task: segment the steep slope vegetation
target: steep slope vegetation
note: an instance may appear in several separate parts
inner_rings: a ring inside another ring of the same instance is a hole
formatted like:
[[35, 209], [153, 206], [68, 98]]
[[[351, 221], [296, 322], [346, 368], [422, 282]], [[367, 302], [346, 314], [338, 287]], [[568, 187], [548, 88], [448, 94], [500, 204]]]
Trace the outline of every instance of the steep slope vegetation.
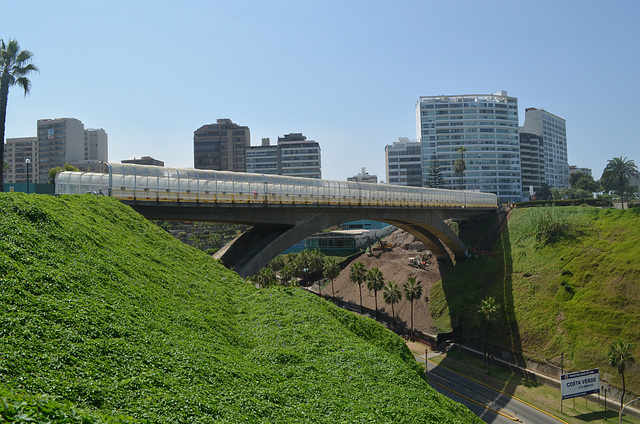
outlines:
[[178, 241], [114, 199], [89, 195], [56, 197], [7, 193], [0, 197], [0, 417], [30, 417], [43, 422], [163, 422], [167, 423], [256, 422], [439, 422], [456, 423], [479, 422], [467, 409], [433, 392], [422, 378], [421, 371], [401, 339], [371, 320], [344, 311], [302, 290], [278, 288], [258, 290], [202, 253]]
[[[544, 207], [513, 210], [504, 231], [493, 249], [502, 253], [496, 256], [482, 256], [465, 261], [447, 270], [442, 280], [431, 293], [432, 309], [438, 320], [458, 329], [464, 338], [479, 345], [482, 330], [476, 311], [482, 297], [493, 296], [502, 306], [502, 317], [491, 331], [490, 341], [493, 345], [539, 361], [550, 361], [560, 365], [560, 356], [564, 354], [564, 369], [586, 369], [599, 367], [606, 380], [622, 385], [615, 369], [607, 364], [608, 345], [619, 338], [634, 345], [634, 357], [640, 360], [640, 243], [640, 209], [621, 210], [586, 207]], [[640, 377], [633, 366], [627, 373], [632, 391], [640, 394]]]

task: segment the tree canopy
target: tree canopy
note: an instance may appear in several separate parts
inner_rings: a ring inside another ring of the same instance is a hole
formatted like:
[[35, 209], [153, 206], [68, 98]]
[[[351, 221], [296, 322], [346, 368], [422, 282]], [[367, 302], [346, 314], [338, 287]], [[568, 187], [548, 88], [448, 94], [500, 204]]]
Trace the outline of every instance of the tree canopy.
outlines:
[[[38, 68], [31, 62], [33, 54], [27, 50], [21, 50], [18, 42], [14, 39], [6, 42], [0, 39], [0, 125], [0, 139], [4, 145], [6, 117], [9, 89], [12, 85], [17, 85], [23, 89], [25, 96], [30, 92], [31, 82], [27, 77], [31, 72], [37, 72]], [[4, 175], [0, 171], [0, 192], [4, 190]], [[0, 151], [0, 163], [4, 163], [4, 147]]]
[[388, 281], [383, 290], [383, 298], [385, 303], [391, 305], [392, 313], [393, 324], [394, 332], [396, 326], [394, 305], [399, 302], [402, 298], [402, 293], [399, 288], [397, 283], [392, 281]]
[[404, 286], [404, 294], [406, 299], [410, 301], [411, 307], [411, 334], [413, 335], [414, 328], [413, 321], [413, 312], [414, 300], [418, 300], [422, 297], [423, 291], [422, 282], [417, 280], [413, 277], [409, 276]]
[[621, 375], [623, 384], [620, 403], [623, 404], [624, 397], [626, 389], [624, 374], [627, 366], [635, 362], [635, 359], [632, 354], [632, 344], [625, 344], [623, 340], [619, 340], [610, 345], [608, 353], [609, 364], [617, 369], [618, 373]]
[[378, 315], [377, 296], [378, 291], [382, 290], [385, 282], [383, 274], [377, 267], [370, 270], [367, 275], [367, 286], [369, 290], [373, 290], [375, 294], [375, 300], [376, 320]]
[[427, 186], [433, 188], [444, 188], [444, 178], [442, 175], [440, 167], [439, 162], [435, 153], [431, 158], [431, 162], [426, 183]]
[[624, 208], [624, 203], [625, 189], [628, 184], [631, 177], [640, 177], [640, 173], [637, 166], [633, 160], [621, 156], [609, 160], [605, 168], [601, 179], [603, 187], [615, 187], [614, 191], [620, 196], [623, 210]]
[[576, 172], [571, 174], [569, 178], [570, 188], [577, 190], [583, 190], [591, 193], [599, 191], [600, 187], [598, 183], [594, 179], [592, 176], [581, 172]]
[[350, 281], [357, 283], [359, 288], [360, 300], [360, 313], [362, 313], [362, 291], [361, 289], [362, 283], [366, 281], [367, 272], [365, 267], [363, 263], [358, 261], [353, 264], [350, 269], [350, 275], [349, 277]]
[[63, 171], [69, 171], [78, 172], [79, 170], [78, 168], [68, 163], [65, 163], [63, 167], [58, 167], [50, 168], [49, 171], [48, 175], [50, 184], [54, 184], [55, 182], [55, 178], [58, 172]]

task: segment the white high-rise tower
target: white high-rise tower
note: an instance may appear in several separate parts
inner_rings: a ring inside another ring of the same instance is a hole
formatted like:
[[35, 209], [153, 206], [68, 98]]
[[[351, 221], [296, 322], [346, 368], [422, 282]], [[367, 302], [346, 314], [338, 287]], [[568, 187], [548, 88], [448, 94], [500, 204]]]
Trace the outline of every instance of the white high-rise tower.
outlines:
[[[518, 130], [518, 111], [517, 98], [507, 96], [506, 90], [494, 94], [484, 95], [461, 95], [420, 97], [416, 105], [417, 123], [417, 136], [422, 148], [422, 159], [423, 181], [427, 180], [427, 175], [434, 157], [437, 161], [444, 179], [445, 188], [470, 190], [495, 193], [501, 201], [515, 201], [521, 198], [521, 179]], [[454, 168], [455, 160], [464, 157], [466, 168], [462, 175], [456, 174]], [[463, 153], [459, 152], [460, 147], [466, 149]]]

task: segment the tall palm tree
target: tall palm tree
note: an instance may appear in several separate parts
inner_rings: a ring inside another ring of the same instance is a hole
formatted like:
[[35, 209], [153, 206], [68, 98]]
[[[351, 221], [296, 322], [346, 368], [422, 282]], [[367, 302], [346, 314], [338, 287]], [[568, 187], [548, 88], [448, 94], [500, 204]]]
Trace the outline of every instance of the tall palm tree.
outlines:
[[377, 268], [373, 268], [368, 272], [367, 277], [367, 285], [368, 289], [374, 291], [375, 300], [376, 320], [378, 317], [377, 294], [377, 292], [384, 287], [384, 278], [382, 272]]
[[397, 303], [402, 299], [402, 294], [397, 284], [393, 281], [389, 281], [384, 287], [383, 292], [383, 298], [386, 303], [391, 305], [392, 311], [393, 327], [394, 333], [396, 328], [396, 324], [394, 306]]
[[349, 277], [350, 281], [357, 283], [359, 288], [360, 298], [360, 314], [362, 314], [362, 294], [361, 287], [362, 283], [366, 280], [366, 276], [367, 272], [363, 263], [358, 261], [353, 264], [350, 269], [350, 275]]
[[423, 289], [420, 281], [416, 281], [415, 277], [408, 277], [407, 282], [404, 286], [404, 292], [405, 298], [411, 302], [411, 336], [413, 336], [414, 328], [413, 312], [414, 310], [414, 300], [417, 300], [421, 298], [423, 293]]
[[[27, 76], [30, 72], [38, 71], [37, 67], [31, 63], [32, 53], [27, 50], [20, 50], [20, 46], [16, 40], [10, 40], [6, 44], [4, 40], [0, 39], [0, 65], [1, 69], [0, 80], [0, 141], [2, 141], [2, 145], [0, 149], [0, 163], [4, 164], [4, 143], [7, 105], [8, 101], [9, 87], [15, 85], [22, 87], [26, 96], [30, 92], [31, 83]], [[0, 172], [0, 192], [4, 191], [4, 177], [3, 172]]]
[[626, 388], [625, 385], [625, 378], [624, 373], [627, 365], [634, 363], [635, 359], [632, 354], [631, 350], [633, 346], [630, 344], [626, 344], [621, 339], [610, 345], [608, 354], [609, 364], [617, 369], [622, 378], [622, 393], [620, 403], [622, 406]]
[[335, 257], [329, 257], [324, 260], [323, 272], [325, 277], [331, 279], [332, 297], [335, 298], [334, 284], [334, 280], [339, 274], [341, 270], [338, 262]]
[[497, 319], [499, 310], [499, 305], [492, 296], [487, 298], [483, 299], [478, 307], [478, 312], [481, 316], [484, 322], [484, 337], [483, 352], [486, 362], [487, 350], [488, 332], [491, 324]]
[[464, 172], [466, 169], [466, 163], [464, 159], [464, 154], [467, 150], [463, 145], [456, 150], [460, 153], [460, 158], [456, 159], [454, 163], [454, 173], [459, 174], [459, 189], [462, 190], [464, 189]]
[[608, 160], [608, 162], [603, 172], [602, 178], [615, 180], [618, 185], [620, 198], [621, 196], [622, 209], [624, 209], [624, 189], [630, 177], [640, 177], [640, 173], [636, 165], [633, 160], [628, 160], [626, 156], [625, 158], [620, 157]]

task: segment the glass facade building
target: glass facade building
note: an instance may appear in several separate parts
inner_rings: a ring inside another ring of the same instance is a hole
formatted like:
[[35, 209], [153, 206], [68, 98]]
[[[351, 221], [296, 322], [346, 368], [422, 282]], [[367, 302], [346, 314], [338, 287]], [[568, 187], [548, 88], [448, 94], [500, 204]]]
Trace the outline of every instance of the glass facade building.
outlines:
[[521, 131], [519, 135], [520, 139], [521, 172], [522, 178], [522, 200], [533, 200], [535, 193], [539, 192], [541, 186], [545, 181], [545, 166], [543, 141], [541, 136]]
[[[421, 145], [423, 181], [427, 180], [427, 173], [431, 166], [432, 157], [436, 156], [444, 181], [444, 188], [495, 193], [502, 202], [520, 200], [522, 187], [521, 182], [520, 155], [518, 128], [518, 109], [517, 98], [507, 96], [506, 90], [493, 94], [481, 95], [421, 96], [416, 104], [417, 124], [417, 136]], [[455, 160], [463, 158], [467, 169], [460, 175], [455, 172]], [[462, 154], [460, 148], [466, 149]]]
[[531, 107], [525, 109], [525, 121], [523, 127], [523, 131], [541, 136], [544, 150], [545, 172], [545, 182], [552, 187], [561, 188], [569, 188], [569, 170], [567, 149], [566, 122], [565, 120], [544, 110]]

